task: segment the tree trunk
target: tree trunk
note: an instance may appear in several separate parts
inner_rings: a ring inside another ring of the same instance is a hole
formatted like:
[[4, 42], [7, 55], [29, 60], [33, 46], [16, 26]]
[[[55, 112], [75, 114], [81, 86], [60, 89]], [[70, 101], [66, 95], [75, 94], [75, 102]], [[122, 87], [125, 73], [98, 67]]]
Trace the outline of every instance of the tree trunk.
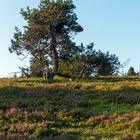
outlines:
[[57, 45], [55, 37], [52, 33], [51, 35], [52, 36], [51, 43], [52, 57], [54, 68], [54, 73], [57, 73], [58, 71], [59, 66], [58, 53], [56, 47], [57, 47], [56, 43]]
[[83, 78], [84, 72], [85, 72], [85, 68], [84, 68], [80, 71], [79, 78]]
[[84, 63], [81, 71], [80, 72], [79, 76], [77, 77], [79, 78], [83, 78], [84, 73], [86, 69], [86, 64]]
[[42, 64], [42, 71], [44, 80], [47, 80], [47, 75], [46, 74], [44, 62]]
[[52, 72], [48, 72], [47, 75], [48, 82], [49, 81], [53, 81], [55, 75], [56, 74]]
[[54, 73], [57, 73], [58, 71], [59, 64], [57, 63], [59, 63], [58, 60], [58, 54], [55, 46], [53, 46], [53, 59], [54, 69]]

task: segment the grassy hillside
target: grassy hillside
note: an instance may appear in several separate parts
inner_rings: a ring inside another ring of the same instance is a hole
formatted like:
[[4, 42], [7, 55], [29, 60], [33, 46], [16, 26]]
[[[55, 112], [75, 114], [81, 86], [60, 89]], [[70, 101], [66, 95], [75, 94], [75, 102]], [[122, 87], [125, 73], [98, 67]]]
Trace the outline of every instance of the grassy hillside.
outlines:
[[29, 139], [68, 140], [92, 140], [123, 140], [140, 139], [140, 77], [100, 77], [95, 79], [85, 80], [68, 81], [65, 79], [61, 79], [57, 78], [54, 83], [46, 82], [41, 79], [1, 79], [0, 82], [0, 139]]

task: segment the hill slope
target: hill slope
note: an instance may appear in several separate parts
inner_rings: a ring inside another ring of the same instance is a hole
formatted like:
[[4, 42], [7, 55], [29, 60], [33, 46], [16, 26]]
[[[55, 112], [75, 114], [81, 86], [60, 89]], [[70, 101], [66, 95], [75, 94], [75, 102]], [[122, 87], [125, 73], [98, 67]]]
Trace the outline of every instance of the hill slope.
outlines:
[[72, 81], [70, 82], [66, 80], [56, 80], [55, 83], [48, 83], [40, 79], [1, 79], [0, 82], [0, 138], [3, 139], [5, 138], [10, 139], [52, 139], [61, 140], [68, 139], [66, 140], [81, 139], [104, 139], [110, 140], [121, 139], [140, 139], [140, 77], [99, 77], [99, 78], [82, 81]]

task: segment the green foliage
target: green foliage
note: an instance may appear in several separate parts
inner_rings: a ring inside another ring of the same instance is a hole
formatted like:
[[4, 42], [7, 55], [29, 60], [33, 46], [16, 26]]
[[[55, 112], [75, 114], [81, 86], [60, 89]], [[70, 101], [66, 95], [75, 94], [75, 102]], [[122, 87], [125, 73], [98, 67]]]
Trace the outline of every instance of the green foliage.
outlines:
[[97, 60], [99, 64], [98, 63], [97, 70], [97, 75], [104, 76], [116, 74], [117, 75], [118, 73], [119, 68], [120, 70], [121, 64], [118, 58], [115, 54], [109, 54], [109, 52], [105, 53], [102, 53], [100, 50], [97, 54]]
[[30, 67], [31, 75], [30, 73], [31, 77], [43, 77], [43, 66], [42, 66], [40, 61], [39, 60], [35, 58], [31, 58], [30, 63]]
[[130, 67], [127, 74], [129, 76], [136, 76], [137, 75], [134, 69], [134, 67]]
[[105, 53], [104, 53], [100, 51], [101, 50], [97, 51], [93, 49], [94, 45], [93, 42], [85, 47], [84, 47], [82, 43], [78, 51], [68, 60], [70, 61], [66, 61], [64, 60], [60, 61], [60, 63], [59, 70], [64, 73], [68, 73], [74, 77], [79, 78], [89, 78], [90, 76], [97, 75], [104, 75], [102, 76], [118, 74], [118, 71], [121, 66], [121, 64], [118, 58], [115, 54], [110, 54], [109, 52]]

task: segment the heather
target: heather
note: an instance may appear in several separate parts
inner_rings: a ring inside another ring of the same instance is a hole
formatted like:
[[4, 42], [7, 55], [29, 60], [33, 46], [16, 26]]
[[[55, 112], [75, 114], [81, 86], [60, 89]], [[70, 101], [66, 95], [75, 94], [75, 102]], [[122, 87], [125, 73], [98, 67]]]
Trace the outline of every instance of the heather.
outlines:
[[0, 79], [0, 135], [1, 139], [57, 139], [66, 139], [70, 140], [77, 139], [96, 139], [107, 140], [111, 139], [117, 140], [122, 139], [140, 139], [140, 93], [140, 77], [99, 77], [86, 80], [80, 80], [70, 81], [66, 79], [62, 78], [56, 77], [54, 81], [45, 81], [40, 78], [34, 78]]

